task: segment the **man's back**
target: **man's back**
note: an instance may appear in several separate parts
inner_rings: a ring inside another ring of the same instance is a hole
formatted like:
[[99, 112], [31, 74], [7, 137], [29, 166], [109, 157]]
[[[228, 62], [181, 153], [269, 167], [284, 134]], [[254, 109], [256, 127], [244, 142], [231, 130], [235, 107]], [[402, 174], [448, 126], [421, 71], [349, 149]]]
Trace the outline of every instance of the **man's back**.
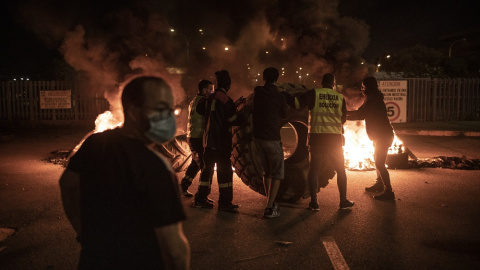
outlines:
[[345, 101], [341, 95], [330, 88], [322, 88], [320, 89], [313, 89], [305, 92], [300, 101], [303, 106], [307, 106], [310, 111], [309, 122], [309, 135], [308, 144], [316, 149], [328, 149], [341, 147], [343, 143], [343, 129], [342, 125], [346, 120], [346, 108]]
[[266, 83], [265, 86], [257, 86], [254, 91], [253, 112], [253, 137], [265, 140], [280, 140], [280, 130], [282, 126], [283, 119], [287, 118], [287, 107], [286, 98], [278, 90], [274, 84]]

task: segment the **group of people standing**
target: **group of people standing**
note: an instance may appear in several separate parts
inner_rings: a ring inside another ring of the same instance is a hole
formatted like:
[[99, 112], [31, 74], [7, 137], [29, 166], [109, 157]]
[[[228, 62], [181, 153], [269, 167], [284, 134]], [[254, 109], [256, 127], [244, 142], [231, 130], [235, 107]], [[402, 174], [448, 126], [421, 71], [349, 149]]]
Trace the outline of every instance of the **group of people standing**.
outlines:
[[[217, 166], [217, 176], [219, 191], [218, 210], [223, 211], [235, 211], [240, 206], [232, 203], [233, 195], [233, 175], [230, 159], [232, 147], [231, 126], [247, 124], [247, 116], [239, 113], [232, 99], [226, 94], [230, 88], [231, 82], [228, 71], [222, 70], [215, 73], [216, 79], [216, 87], [213, 93], [207, 92], [213, 84], [209, 81], [203, 80], [198, 84], [198, 93], [189, 106], [189, 121], [187, 127], [187, 136], [192, 152], [192, 161], [181, 182], [182, 196], [189, 198], [195, 196], [193, 206], [199, 208], [214, 208], [214, 202], [208, 196], [210, 192], [215, 162]], [[264, 170], [264, 186], [267, 197], [266, 208], [264, 214], [265, 218], [279, 217], [279, 207], [274, 201], [284, 175], [284, 157], [280, 134], [280, 130], [287, 115], [287, 99], [284, 93], [279, 92], [275, 84], [279, 76], [278, 70], [270, 67], [263, 72], [265, 86], [259, 86], [254, 89], [253, 114], [253, 136], [256, 149]], [[189, 193], [188, 188], [197, 174], [201, 170], [197, 194]]]
[[[311, 200], [308, 208], [317, 212], [320, 208], [317, 200], [319, 172], [327, 166], [332, 166], [337, 174], [337, 181], [340, 197], [339, 209], [347, 209], [354, 206], [354, 202], [347, 199], [347, 178], [344, 165], [343, 144], [344, 146], [343, 125], [347, 119], [352, 120], [365, 119], [368, 137], [373, 141], [375, 148], [375, 163], [377, 171], [377, 179], [374, 185], [366, 188], [366, 191], [382, 193], [373, 197], [377, 200], [394, 200], [395, 196], [391, 187], [389, 175], [385, 165], [388, 150], [393, 140], [393, 129], [388, 118], [382, 94], [374, 77], [365, 78], [360, 89], [367, 99], [357, 111], [347, 111], [345, 100], [342, 94], [336, 91], [336, 83], [335, 76], [329, 72], [322, 77], [322, 88], [314, 89], [292, 95], [284, 91], [279, 91], [276, 85], [279, 75], [278, 69], [270, 67], [263, 71], [264, 86], [255, 86], [253, 100], [253, 137], [255, 150], [263, 168], [263, 181], [267, 201], [264, 213], [264, 218], [272, 218], [280, 216], [280, 210], [275, 201], [281, 182], [284, 177], [284, 156], [281, 139], [280, 131], [288, 115], [289, 107], [299, 110], [309, 108], [309, 132], [308, 143], [310, 155], [310, 163], [308, 177], [308, 184]], [[202, 79], [198, 86], [198, 94], [191, 103], [189, 107], [188, 139], [192, 150], [192, 161], [181, 183], [182, 193], [187, 199], [194, 196], [188, 189], [197, 173], [201, 170], [199, 187], [193, 205], [200, 208], [214, 208], [213, 200], [207, 197], [210, 191], [214, 163], [217, 162], [217, 177], [219, 185], [219, 210], [235, 210], [239, 206], [232, 203], [232, 172], [230, 167], [231, 143], [231, 134], [228, 129], [233, 125], [245, 125], [245, 117], [238, 114], [233, 102], [226, 94], [231, 82], [227, 71], [223, 70], [216, 73], [216, 90], [211, 95], [209, 91], [214, 83]]]
[[[232, 83], [228, 71], [222, 70], [215, 73], [216, 84], [204, 79], [198, 85], [198, 94], [191, 103], [189, 109], [188, 139], [192, 152], [192, 162], [180, 184], [168, 160], [155, 148], [155, 144], [163, 144], [173, 139], [176, 131], [176, 123], [172, 90], [164, 80], [155, 76], [140, 76], [129, 80], [123, 89], [121, 98], [125, 119], [122, 127], [89, 136], [70, 160], [59, 181], [64, 210], [77, 235], [77, 240], [82, 246], [79, 269], [189, 269], [190, 253], [188, 242], [183, 232], [182, 223], [186, 218], [180, 196], [194, 197], [193, 207], [214, 208], [214, 202], [209, 197], [214, 169], [216, 163], [219, 192], [218, 211], [236, 211], [239, 206], [233, 203], [233, 175], [230, 159], [232, 149], [231, 126], [247, 124], [247, 116], [237, 112], [237, 106], [227, 94]], [[276, 85], [279, 74], [277, 68], [269, 67], [262, 72], [265, 84], [254, 89], [253, 108], [253, 131], [254, 145], [264, 171], [264, 185], [267, 201], [263, 217], [272, 218], [280, 216], [280, 210], [275, 200], [284, 174], [284, 156], [280, 133], [290, 107], [296, 109], [309, 108], [309, 137], [310, 163], [308, 182], [311, 198], [308, 209], [319, 210], [317, 198], [319, 172], [329, 161], [337, 173], [337, 182], [340, 195], [340, 209], [347, 209], [355, 204], [346, 197], [347, 181], [344, 165], [343, 146], [343, 125], [347, 119], [365, 119], [368, 137], [374, 142], [377, 182], [365, 190], [381, 193], [373, 197], [380, 200], [395, 200], [385, 163], [388, 149], [393, 139], [393, 130], [388, 119], [382, 93], [378, 89], [377, 81], [372, 77], [364, 78], [361, 89], [367, 98], [358, 111], [347, 111], [344, 97], [335, 90], [335, 76], [329, 73], [323, 76], [322, 87], [293, 95], [279, 91]], [[188, 189], [199, 170], [201, 171], [198, 191], [193, 195]]]

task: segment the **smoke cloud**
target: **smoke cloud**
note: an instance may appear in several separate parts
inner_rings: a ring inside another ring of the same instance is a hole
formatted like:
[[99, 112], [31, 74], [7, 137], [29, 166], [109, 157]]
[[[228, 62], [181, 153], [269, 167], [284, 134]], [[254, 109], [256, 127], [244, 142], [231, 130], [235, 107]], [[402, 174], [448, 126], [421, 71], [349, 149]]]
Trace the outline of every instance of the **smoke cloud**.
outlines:
[[214, 71], [227, 69], [232, 77], [231, 97], [235, 99], [252, 93], [254, 86], [263, 83], [261, 74], [266, 67], [275, 66], [282, 72], [278, 82], [300, 83], [312, 88], [320, 86], [321, 77], [327, 72], [333, 72], [340, 84], [348, 85], [361, 79], [368, 71], [362, 64], [361, 56], [369, 41], [369, 27], [363, 21], [348, 17], [340, 17], [338, 13], [339, 0], [273, 0], [222, 1], [218, 0], [192, 1], [186, 0], [108, 1], [74, 0], [70, 1], [49, 0], [39, 3], [30, 2], [21, 6], [20, 14], [25, 22], [49, 46], [57, 47], [64, 56], [67, 63], [74, 68], [82, 79], [85, 94], [103, 93], [113, 107], [118, 109], [119, 95], [119, 85], [132, 74], [153, 73], [159, 74], [169, 82], [174, 90], [177, 103], [188, 102], [196, 92], [198, 82], [203, 79], [214, 80]]

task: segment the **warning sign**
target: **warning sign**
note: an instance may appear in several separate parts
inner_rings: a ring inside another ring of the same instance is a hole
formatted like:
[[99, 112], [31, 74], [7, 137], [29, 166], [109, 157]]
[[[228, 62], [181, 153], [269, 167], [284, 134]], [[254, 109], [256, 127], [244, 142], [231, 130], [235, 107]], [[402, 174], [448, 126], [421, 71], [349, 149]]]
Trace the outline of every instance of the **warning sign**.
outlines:
[[40, 109], [71, 109], [71, 90], [50, 90], [48, 91], [40, 91]]
[[391, 123], [397, 123], [406, 122], [406, 118], [407, 96], [407, 81], [405, 80], [403, 81], [379, 81], [379, 90], [383, 93], [384, 97], [385, 104], [387, 109], [387, 114]]

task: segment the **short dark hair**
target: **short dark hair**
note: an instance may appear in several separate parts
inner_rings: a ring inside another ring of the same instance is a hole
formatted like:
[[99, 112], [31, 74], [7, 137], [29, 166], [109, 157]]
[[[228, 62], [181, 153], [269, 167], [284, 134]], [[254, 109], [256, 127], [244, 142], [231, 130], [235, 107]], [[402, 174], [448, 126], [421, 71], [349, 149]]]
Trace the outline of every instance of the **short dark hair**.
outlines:
[[211, 81], [207, 80], [201, 80], [198, 85], [198, 92], [201, 93], [204, 88], [208, 88], [208, 86], [214, 84]]
[[323, 76], [322, 81], [322, 87], [326, 88], [327, 87], [333, 88], [334, 83], [335, 79], [334, 75], [331, 73], [327, 73]]
[[273, 83], [277, 81], [279, 76], [279, 74], [278, 69], [277, 69], [273, 67], [267, 67], [263, 72], [263, 79], [267, 82], [269, 83]]
[[167, 84], [162, 78], [151, 76], [140, 76], [130, 81], [124, 88], [122, 93], [121, 100], [124, 112], [129, 106], [140, 107], [144, 105], [145, 99], [144, 87], [146, 82], [152, 81], [157, 83], [168, 88], [170, 87]]

